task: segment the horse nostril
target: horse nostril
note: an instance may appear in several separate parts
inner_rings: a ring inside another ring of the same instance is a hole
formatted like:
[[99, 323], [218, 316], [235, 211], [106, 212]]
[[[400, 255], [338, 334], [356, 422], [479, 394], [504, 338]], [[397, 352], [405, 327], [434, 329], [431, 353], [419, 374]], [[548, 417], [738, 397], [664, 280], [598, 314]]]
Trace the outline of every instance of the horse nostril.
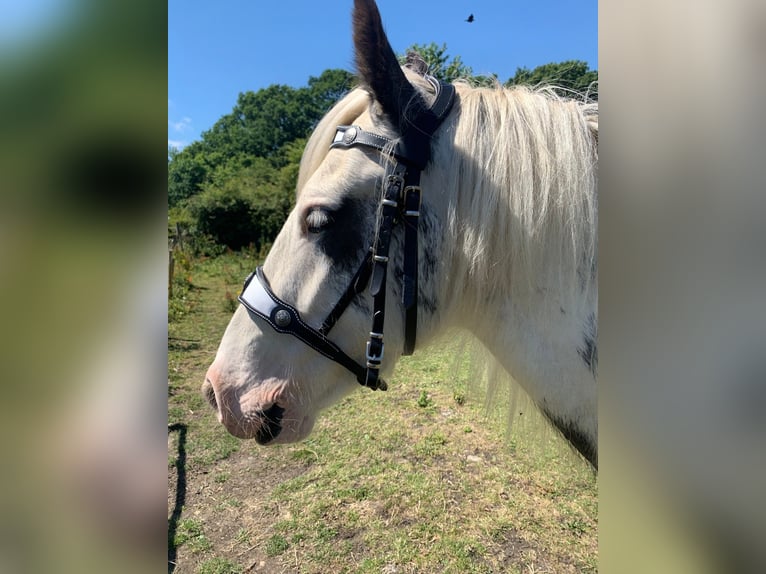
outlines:
[[211, 406], [217, 410], [218, 406], [216, 398], [214, 389], [211, 381], [207, 377], [202, 386], [202, 391], [203, 395], [207, 401]]
[[263, 410], [258, 413], [263, 423], [258, 430], [255, 439], [260, 444], [266, 444], [270, 442], [278, 436], [282, 429], [282, 420], [285, 410], [276, 403], [267, 409]]

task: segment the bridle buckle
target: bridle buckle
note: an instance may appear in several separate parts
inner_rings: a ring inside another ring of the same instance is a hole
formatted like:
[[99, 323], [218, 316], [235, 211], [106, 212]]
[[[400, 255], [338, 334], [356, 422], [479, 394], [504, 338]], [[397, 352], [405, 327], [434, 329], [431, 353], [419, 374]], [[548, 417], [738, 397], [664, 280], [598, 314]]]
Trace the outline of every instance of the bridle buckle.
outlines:
[[[384, 356], [384, 344], [381, 339], [374, 338], [367, 341], [366, 348], [366, 354], [367, 368], [376, 369], [380, 369], [381, 364]], [[379, 352], [375, 352], [371, 351], [371, 346], [378, 343], [379, 341], [380, 348]]]
[[[404, 193], [404, 204], [406, 208], [403, 215], [411, 217], [420, 217], [420, 210], [422, 202], [422, 198], [421, 187], [418, 185], [405, 186]], [[417, 208], [413, 209], [414, 205], [409, 205], [410, 197], [416, 197], [417, 204]]]

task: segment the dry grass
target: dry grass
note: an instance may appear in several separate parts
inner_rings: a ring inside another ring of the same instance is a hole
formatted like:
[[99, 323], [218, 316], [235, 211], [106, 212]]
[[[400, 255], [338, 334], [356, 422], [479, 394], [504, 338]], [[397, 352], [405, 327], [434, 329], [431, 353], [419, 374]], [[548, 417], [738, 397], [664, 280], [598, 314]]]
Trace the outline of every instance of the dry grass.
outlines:
[[[453, 347], [439, 353], [423, 352], [402, 360], [386, 394], [360, 390], [323, 414], [310, 438], [300, 444], [265, 448], [229, 437], [199, 396], [199, 385], [228, 319], [225, 294], [234, 291], [253, 263], [228, 256], [192, 265], [189, 311], [171, 325], [170, 336], [194, 343], [174, 344], [171, 338], [169, 422], [186, 426], [185, 444], [179, 445], [179, 433], [169, 433], [169, 552], [177, 573], [234, 572], [357, 573], [576, 573], [597, 571], [597, 482], [592, 472], [545, 432], [531, 440], [520, 431], [505, 437], [503, 422], [487, 415], [482, 405], [466, 387], [466, 373], [455, 367]], [[179, 476], [183, 505], [177, 509]], [[185, 457], [179, 465], [178, 451], [182, 445]]]

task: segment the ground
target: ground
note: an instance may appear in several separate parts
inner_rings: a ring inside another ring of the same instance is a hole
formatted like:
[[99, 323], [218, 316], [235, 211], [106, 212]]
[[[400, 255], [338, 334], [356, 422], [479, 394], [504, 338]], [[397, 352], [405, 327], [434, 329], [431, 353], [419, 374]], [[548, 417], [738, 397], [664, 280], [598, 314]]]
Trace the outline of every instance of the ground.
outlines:
[[465, 572], [570, 573], [597, 572], [597, 491], [595, 474], [550, 432], [533, 423], [534, 412], [514, 413], [514, 432], [505, 433], [505, 420], [487, 412], [453, 346], [442, 352], [419, 352], [401, 361], [386, 393], [360, 389], [323, 414], [309, 439], [294, 445], [264, 447], [228, 436], [198, 391], [233, 308], [241, 281], [254, 264], [253, 257], [232, 254], [205, 261], [187, 262], [175, 283], [169, 332], [168, 535], [169, 570], [179, 574], [256, 572], [279, 573], [375, 572], [385, 574]]

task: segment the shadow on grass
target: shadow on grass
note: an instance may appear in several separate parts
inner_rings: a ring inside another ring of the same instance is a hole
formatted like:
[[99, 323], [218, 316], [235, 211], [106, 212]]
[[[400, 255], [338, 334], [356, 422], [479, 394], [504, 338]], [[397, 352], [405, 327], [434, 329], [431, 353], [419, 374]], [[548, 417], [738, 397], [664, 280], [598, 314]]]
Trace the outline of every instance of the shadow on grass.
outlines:
[[172, 512], [168, 520], [168, 574], [174, 572], [176, 565], [177, 550], [175, 540], [178, 523], [185, 503], [186, 489], [186, 438], [187, 428], [186, 424], [176, 423], [168, 426], [168, 433], [174, 432], [178, 432], [178, 454], [175, 465], [177, 478], [175, 502]]
[[168, 350], [175, 351], [181, 351], [198, 350], [200, 347], [200, 341], [196, 340], [185, 339], [174, 337], [168, 336]]

